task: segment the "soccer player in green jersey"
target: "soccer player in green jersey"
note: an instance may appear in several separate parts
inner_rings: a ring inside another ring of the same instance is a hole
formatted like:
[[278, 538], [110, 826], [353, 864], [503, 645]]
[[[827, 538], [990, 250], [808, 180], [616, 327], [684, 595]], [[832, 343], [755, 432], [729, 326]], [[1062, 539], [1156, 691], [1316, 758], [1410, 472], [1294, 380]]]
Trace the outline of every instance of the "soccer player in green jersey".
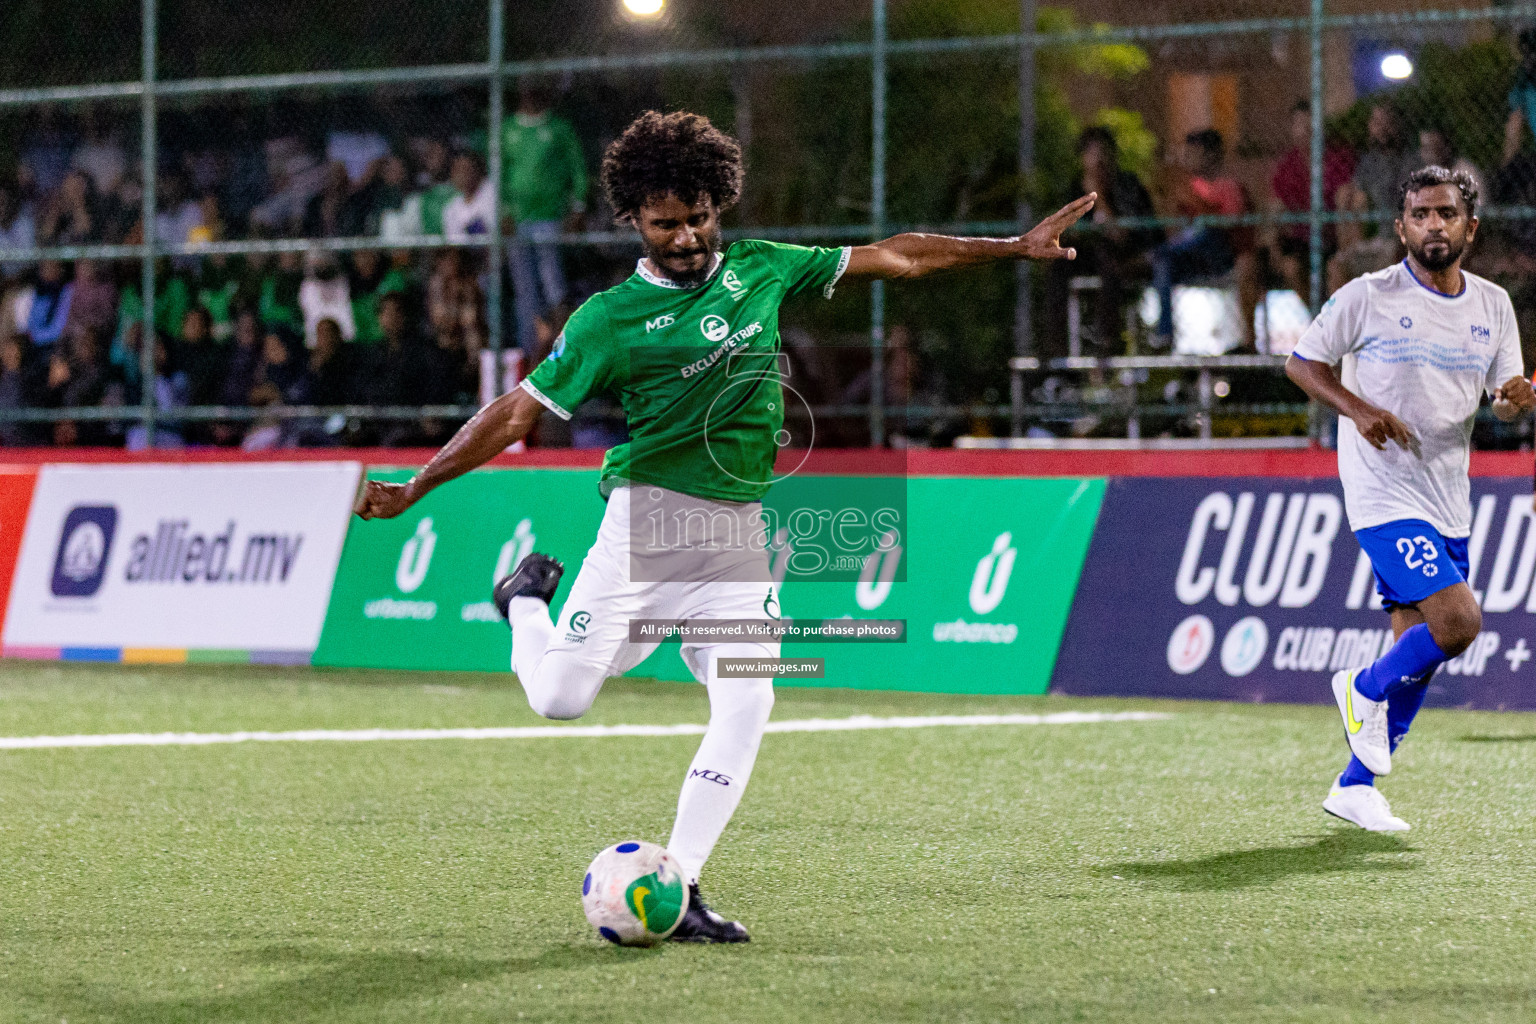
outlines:
[[[783, 391], [777, 367], [779, 305], [789, 295], [814, 291], [830, 297], [838, 282], [911, 278], [1003, 260], [1074, 258], [1059, 235], [1093, 207], [1093, 193], [1077, 199], [1019, 238], [963, 238], [909, 232], [866, 246], [819, 249], [743, 239], [721, 252], [720, 217], [740, 196], [744, 171], [739, 145], [698, 114], [648, 112], [632, 123], [604, 154], [601, 184], [620, 221], [637, 229], [644, 254], [630, 279], [589, 299], [573, 314], [549, 355], [518, 388], [483, 408], [406, 484], [369, 481], [356, 509], [364, 519], [395, 517], [432, 489], [488, 461], [527, 434], [545, 408], [564, 419], [590, 394], [613, 394], [625, 408], [631, 440], [608, 451], [600, 475], [605, 517], [557, 620], [549, 612], [564, 566], [549, 556], [533, 553], [495, 587], [493, 598], [512, 626], [512, 664], [534, 710], [546, 717], [569, 720], [585, 714], [606, 678], [634, 667], [657, 647], [629, 629], [635, 621], [778, 619], [761, 507], [783, 436]], [[684, 637], [682, 658], [709, 693], [711, 720], [682, 788], [669, 848], [690, 878], [690, 906], [672, 939], [701, 942], [746, 942], [746, 928], [709, 910], [698, 895], [698, 874], [741, 799], [773, 704], [772, 678], [721, 677], [719, 660], [777, 658], [779, 642], [715, 642]]]

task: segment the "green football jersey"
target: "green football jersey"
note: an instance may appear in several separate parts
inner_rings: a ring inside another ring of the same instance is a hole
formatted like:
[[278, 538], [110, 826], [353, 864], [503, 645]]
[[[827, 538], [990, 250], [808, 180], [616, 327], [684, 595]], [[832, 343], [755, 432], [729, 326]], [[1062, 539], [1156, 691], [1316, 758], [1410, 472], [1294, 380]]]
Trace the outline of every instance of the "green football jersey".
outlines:
[[604, 496], [621, 482], [647, 483], [703, 498], [741, 502], [761, 500], [771, 481], [784, 418], [779, 355], [778, 310], [785, 297], [818, 288], [827, 298], [849, 262], [849, 248], [813, 248], [744, 239], [729, 246], [704, 284], [689, 289], [648, 271], [643, 259], [630, 279], [591, 298], [573, 314], [549, 355], [521, 385], [554, 413], [566, 419], [589, 396], [605, 393], [615, 396], [626, 411], [630, 441], [608, 451], [601, 471]]

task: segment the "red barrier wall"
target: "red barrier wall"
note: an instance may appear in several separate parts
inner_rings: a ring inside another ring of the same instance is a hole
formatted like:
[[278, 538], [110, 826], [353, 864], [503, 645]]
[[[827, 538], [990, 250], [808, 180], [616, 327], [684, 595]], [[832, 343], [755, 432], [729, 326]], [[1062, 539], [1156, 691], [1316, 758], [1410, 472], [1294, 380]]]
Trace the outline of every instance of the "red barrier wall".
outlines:
[[[802, 471], [859, 475], [869, 473], [929, 476], [1179, 476], [1202, 477], [1257, 476], [1290, 477], [1336, 476], [1336, 453], [1315, 447], [1311, 449], [1175, 451], [1105, 450], [911, 450], [833, 449], [815, 451]], [[130, 463], [282, 461], [360, 461], [368, 465], [417, 466], [428, 461], [435, 449], [381, 449], [377, 448], [287, 449], [254, 453], [215, 448], [135, 452], [113, 449], [18, 448], [0, 450], [0, 463], [35, 465], [46, 463]], [[540, 449], [497, 457], [491, 464], [498, 467], [595, 468], [602, 464], [602, 450]], [[1489, 477], [1530, 477], [1533, 469], [1532, 452], [1473, 452], [1470, 474]], [[798, 453], [786, 452], [785, 460], [798, 458]]]

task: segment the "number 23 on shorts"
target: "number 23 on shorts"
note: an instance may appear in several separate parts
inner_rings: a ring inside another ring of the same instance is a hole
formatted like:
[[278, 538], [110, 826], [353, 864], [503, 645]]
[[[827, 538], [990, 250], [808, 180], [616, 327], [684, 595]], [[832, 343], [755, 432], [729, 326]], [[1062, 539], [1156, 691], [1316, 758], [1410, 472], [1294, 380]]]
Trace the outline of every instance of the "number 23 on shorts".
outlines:
[[1438, 552], [1433, 542], [1422, 535], [1413, 538], [1401, 537], [1396, 540], [1396, 548], [1404, 557], [1405, 565], [1410, 569], [1422, 569], [1423, 576], [1432, 577], [1438, 575], [1439, 567], [1434, 562], [1438, 557]]

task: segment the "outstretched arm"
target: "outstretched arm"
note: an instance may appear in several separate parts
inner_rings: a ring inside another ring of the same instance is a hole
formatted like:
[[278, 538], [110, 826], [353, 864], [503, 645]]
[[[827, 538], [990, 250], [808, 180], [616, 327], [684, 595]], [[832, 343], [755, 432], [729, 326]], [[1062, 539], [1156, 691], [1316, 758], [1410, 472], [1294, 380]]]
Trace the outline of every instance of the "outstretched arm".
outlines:
[[402, 513], [432, 489], [486, 463], [527, 434], [537, 420], [543, 407], [531, 394], [519, 387], [487, 405], [457, 431], [447, 444], [410, 480], [404, 483], [368, 481], [353, 510], [364, 519], [392, 518]]
[[1092, 208], [1096, 198], [1096, 193], [1090, 193], [1069, 204], [1039, 223], [1025, 235], [1011, 238], [967, 238], [917, 233], [904, 233], [870, 245], [853, 247], [842, 280], [909, 279], [1001, 260], [1038, 259], [1075, 259], [1076, 251], [1060, 245], [1060, 235]]

